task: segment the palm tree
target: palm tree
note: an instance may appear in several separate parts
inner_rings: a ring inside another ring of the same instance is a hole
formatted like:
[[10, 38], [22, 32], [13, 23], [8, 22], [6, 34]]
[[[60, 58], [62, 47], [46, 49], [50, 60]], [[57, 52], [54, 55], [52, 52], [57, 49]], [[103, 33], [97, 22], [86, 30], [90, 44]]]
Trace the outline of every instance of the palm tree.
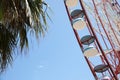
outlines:
[[5, 70], [8, 65], [12, 63], [13, 58], [13, 54], [17, 45], [18, 47], [19, 45], [22, 52], [23, 48], [28, 48], [28, 41], [27, 34], [29, 30], [33, 29], [37, 38], [40, 35], [44, 34], [45, 30], [46, 32], [47, 26], [46, 17], [49, 17], [46, 11], [44, 11], [44, 7], [42, 6], [47, 5], [47, 4], [41, 0], [0, 0], [0, 70], [1, 72]]

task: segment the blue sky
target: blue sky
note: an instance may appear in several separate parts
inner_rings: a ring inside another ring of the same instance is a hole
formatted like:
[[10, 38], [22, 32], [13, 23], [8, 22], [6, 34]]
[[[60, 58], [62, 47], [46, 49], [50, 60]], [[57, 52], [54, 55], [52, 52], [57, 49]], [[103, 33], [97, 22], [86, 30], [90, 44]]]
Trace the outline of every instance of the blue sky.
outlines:
[[83, 54], [80, 49], [78, 44], [71, 27], [66, 11], [64, 5], [63, 0], [46, 0], [48, 4], [49, 4], [53, 11], [53, 13], [50, 13], [53, 23], [51, 22], [49, 22], [49, 26], [50, 26], [44, 38], [42, 37], [39, 41], [39, 43], [37, 43], [37, 41], [33, 39], [33, 44], [30, 44], [29, 53], [25, 55], [18, 55], [13, 63], [12, 67], [9, 67], [6, 72], [1, 75], [1, 80], [94, 80], [94, 79], [83, 56]]

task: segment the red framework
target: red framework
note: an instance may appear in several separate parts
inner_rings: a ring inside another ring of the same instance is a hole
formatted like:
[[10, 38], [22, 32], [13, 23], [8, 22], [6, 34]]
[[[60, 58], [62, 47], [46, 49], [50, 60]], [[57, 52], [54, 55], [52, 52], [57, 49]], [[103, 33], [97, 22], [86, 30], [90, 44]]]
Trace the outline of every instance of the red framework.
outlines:
[[[87, 57], [84, 54], [84, 57], [89, 66], [91, 71], [93, 75], [96, 80], [101, 80], [100, 78], [106, 77], [104, 76], [107, 75], [110, 77], [110, 80], [116, 80], [120, 79], [120, 6], [117, 1], [118, 0], [89, 0], [85, 2], [84, 0], [78, 0], [78, 2], [77, 7], [72, 7], [68, 6], [66, 2], [71, 1], [75, 1], [73, 0], [64, 0], [64, 2], [69, 19], [71, 23], [71, 25], [75, 35], [80, 47], [82, 52], [85, 53], [85, 51], [83, 43], [82, 44], [80, 37], [81, 33], [81, 30], [77, 30], [74, 28], [73, 27], [73, 18], [71, 16], [71, 9], [81, 9], [83, 11], [84, 15], [84, 21], [86, 24], [86, 28], [87, 26], [86, 32], [89, 32], [89, 35], [94, 36], [95, 40], [93, 44], [95, 48], [96, 48], [98, 52], [98, 56], [97, 56], [101, 63], [107, 65], [109, 69], [106, 72], [98, 73], [95, 71], [95, 66], [93, 65], [97, 63], [93, 62], [92, 62], [91, 58]], [[91, 16], [93, 17], [91, 20]], [[78, 6], [79, 4], [79, 8]], [[80, 24], [79, 26], [81, 26]], [[105, 51], [106, 50], [108, 51]]]

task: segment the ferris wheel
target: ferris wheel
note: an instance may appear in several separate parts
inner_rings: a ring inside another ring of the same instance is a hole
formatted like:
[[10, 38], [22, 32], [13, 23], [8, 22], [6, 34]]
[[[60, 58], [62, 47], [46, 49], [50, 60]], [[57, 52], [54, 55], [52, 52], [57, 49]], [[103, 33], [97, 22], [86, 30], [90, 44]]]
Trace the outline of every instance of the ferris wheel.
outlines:
[[119, 80], [120, 78], [120, 6], [117, 0], [64, 0], [65, 7], [71, 24], [73, 30], [79, 45], [86, 61], [88, 64], [93, 75], [96, 80]]

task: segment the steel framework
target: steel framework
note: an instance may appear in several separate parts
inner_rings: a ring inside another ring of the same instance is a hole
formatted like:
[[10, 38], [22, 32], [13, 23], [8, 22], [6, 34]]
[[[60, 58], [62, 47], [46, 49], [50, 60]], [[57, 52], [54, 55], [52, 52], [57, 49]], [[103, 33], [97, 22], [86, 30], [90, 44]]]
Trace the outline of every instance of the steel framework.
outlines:
[[120, 78], [120, 6], [117, 0], [64, 0], [65, 7], [71, 24], [73, 30], [77, 40], [85, 59], [88, 64], [93, 75], [96, 80], [119, 80]]

